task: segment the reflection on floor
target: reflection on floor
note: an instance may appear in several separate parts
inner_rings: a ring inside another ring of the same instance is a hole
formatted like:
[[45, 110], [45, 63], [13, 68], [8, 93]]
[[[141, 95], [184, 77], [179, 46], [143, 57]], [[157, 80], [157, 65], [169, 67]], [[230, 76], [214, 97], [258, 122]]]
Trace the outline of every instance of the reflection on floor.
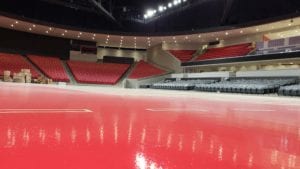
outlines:
[[185, 169], [189, 168], [224, 169], [296, 169], [300, 167], [300, 104], [274, 104], [266, 98], [266, 102], [259, 104], [255, 102], [242, 102], [230, 100], [213, 100], [184, 97], [161, 97], [157, 96], [149, 97], [142, 95], [131, 96], [100, 94], [44, 87], [1, 84], [0, 95], [0, 169], [32, 169], [36, 168], [51, 169], [55, 168], [64, 169], [90, 169], [109, 168], [166, 169]]

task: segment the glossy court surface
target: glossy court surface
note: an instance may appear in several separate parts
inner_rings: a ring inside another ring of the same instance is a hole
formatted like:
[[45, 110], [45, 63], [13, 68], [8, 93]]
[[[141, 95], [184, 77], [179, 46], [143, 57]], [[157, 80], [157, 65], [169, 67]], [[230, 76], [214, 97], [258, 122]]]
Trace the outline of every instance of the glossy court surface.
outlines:
[[300, 104], [283, 101], [272, 101], [228, 99], [208, 99], [183, 96], [171, 97], [154, 96], [122, 95], [96, 94], [85, 92], [47, 87], [27, 86], [0, 83], [0, 169], [139, 169], [277, 169], [300, 169]]

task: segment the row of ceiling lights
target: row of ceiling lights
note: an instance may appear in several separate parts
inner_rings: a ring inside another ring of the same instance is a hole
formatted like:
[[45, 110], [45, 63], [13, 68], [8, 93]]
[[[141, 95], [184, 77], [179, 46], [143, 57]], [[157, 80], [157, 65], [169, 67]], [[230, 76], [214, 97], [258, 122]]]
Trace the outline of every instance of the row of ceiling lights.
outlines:
[[161, 13], [168, 9], [169, 7], [169, 9], [174, 7], [175, 6], [176, 6], [187, 1], [188, 0], [173, 0], [173, 2], [169, 2], [168, 4], [164, 5], [159, 5], [157, 9], [150, 9], [146, 10], [146, 13], [144, 15], [144, 19], [147, 19], [152, 17], [156, 15], [158, 11], [160, 13]]
[[[49, 30], [47, 30], [44, 32], [48, 34], [50, 30], [51, 31], [54, 29], [50, 27], [49, 26]], [[109, 42], [109, 37], [111, 36], [107, 35], [106, 42], [104, 43], [108, 44]], [[149, 46], [151, 46], [151, 42], [149, 37], [147, 38], [148, 42], [147, 40]], [[33, 28], [29, 27], [29, 31], [33, 31], [31, 30], [36, 27], [36, 25], [32, 25]], [[77, 34], [77, 38], [80, 38], [82, 34], [82, 32], [79, 32], [78, 36]], [[121, 39], [120, 46], [122, 46], [123, 38], [124, 38], [122, 35]], [[64, 33], [60, 34], [63, 36], [69, 31], [65, 30]], [[95, 40], [96, 34], [93, 34], [92, 39]], [[230, 34], [227, 31], [225, 34], [226, 36]], [[136, 39], [138, 38], [134, 37], [135, 44], [134, 42], [135, 45], [136, 43]], [[14, 27], [14, 24], [11, 24], [11, 27]], [[188, 39], [188, 36], [185, 36], [185, 39]], [[18, 24], [19, 22], [17, 21], [14, 23]], [[257, 29], [256, 27], [256, 31], [259, 31], [258, 27]], [[240, 33], [243, 33], [243, 30], [241, 30]], [[200, 38], [201, 38], [201, 35], [197, 36]], [[174, 40], [175, 43], [178, 43], [176, 42], [178, 41]], [[217, 41], [220, 38], [216, 38]], [[175, 37], [172, 38], [175, 39]]]
[[[147, 40], [148, 46], [151, 46], [151, 42], [150, 37], [147, 37]], [[53, 29], [54, 28], [49, 27], [49, 30], [46, 30], [45, 33], [49, 34]], [[29, 27], [28, 30], [31, 31], [37, 26], [33, 24], [32, 27]], [[121, 36], [120, 43], [120, 47], [122, 47], [123, 43], [123, 36]], [[105, 43], [107, 44], [109, 43], [109, 39], [110, 35], [107, 35], [107, 37]], [[63, 33], [61, 33], [61, 36], [65, 36], [66, 33], [68, 33], [67, 29], [66, 31], [65, 29]], [[20, 22], [19, 21], [15, 21], [15, 23], [10, 25], [12, 27], [13, 27]], [[134, 37], [134, 46], [136, 49], [136, 43], [137, 37]], [[79, 32], [78, 36], [77, 34], [77, 38], [80, 38], [82, 34], [82, 32]], [[173, 37], [174, 44], [175, 43], [177, 43], [176, 37]], [[92, 39], [95, 40], [96, 34], [93, 34]], [[189, 39], [189, 37], [187, 36], [185, 36], [184, 39], [185, 40]], [[255, 30], [257, 33], [259, 30], [258, 26]], [[228, 36], [229, 34], [229, 32], [225, 32], [225, 35]], [[240, 33], [242, 34], [245, 32], [242, 30], [240, 30]], [[293, 23], [288, 23], [288, 26], [291, 26], [292, 24]], [[216, 40], [220, 40], [219, 37], [216, 37]], [[215, 34], [210, 35], [213, 37], [215, 37]], [[163, 38], [162, 41], [164, 43], [166, 42]], [[200, 38], [203, 36], [199, 35], [197, 36]], [[272, 29], [274, 29], [274, 26], [272, 26]], [[282, 35], [281, 37], [283, 37]]]

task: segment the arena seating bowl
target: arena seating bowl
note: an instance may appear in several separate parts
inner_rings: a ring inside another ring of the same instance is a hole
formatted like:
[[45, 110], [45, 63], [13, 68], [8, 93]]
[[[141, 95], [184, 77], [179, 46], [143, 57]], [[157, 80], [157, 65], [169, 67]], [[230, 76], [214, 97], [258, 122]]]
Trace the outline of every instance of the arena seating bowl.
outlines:
[[7, 70], [11, 71], [12, 75], [13, 73], [17, 73], [21, 71], [21, 69], [30, 69], [30, 71], [32, 75], [33, 78], [37, 78], [39, 75], [37, 71], [35, 69], [28, 61], [26, 61], [24, 57], [18, 54], [12, 54], [4, 53], [0, 53], [0, 75], [3, 76], [3, 71]]
[[197, 51], [195, 50], [169, 50], [169, 51], [171, 54], [182, 62], [186, 62], [191, 60], [193, 56], [193, 54]]
[[129, 64], [106, 63], [83, 62], [81, 61], [68, 61], [67, 63], [74, 76], [76, 81], [80, 83], [102, 84], [116, 84], [120, 79], [126, 72], [130, 66]]
[[170, 81], [166, 80], [161, 82], [155, 83], [150, 86], [150, 88], [157, 89], [161, 89], [178, 90], [193, 90], [196, 84], [209, 84], [214, 83], [220, 80], [218, 79], [183, 79], [185, 80], [180, 80]]
[[64, 69], [62, 64], [59, 58], [53, 57], [49, 57], [33, 55], [28, 55], [28, 57], [43, 73], [54, 81], [67, 82], [69, 82], [70, 81], [68, 76]]
[[166, 73], [166, 71], [154, 66], [154, 65], [151, 64], [144, 61], [139, 61], [136, 65], [134, 69], [132, 71], [128, 78], [131, 79], [136, 79], [148, 77], [159, 75]]
[[300, 84], [294, 84], [296, 85], [282, 86], [280, 87], [278, 93], [279, 95], [288, 96], [300, 96]]
[[220, 81], [220, 82], [208, 85], [206, 84], [196, 84], [195, 86], [195, 90], [201, 91], [214, 92], [222, 92], [235, 93], [256, 94], [261, 94], [276, 93], [280, 87], [281, 86], [294, 84], [297, 82], [297, 78], [292, 77], [288, 77], [276, 78], [277, 77], [271, 78], [272, 77], [268, 78], [233, 78], [226, 81]]
[[239, 57], [244, 56], [250, 53], [254, 48], [252, 47], [252, 43], [248, 43], [244, 44], [240, 44], [231, 46], [222, 47], [218, 48], [213, 48], [207, 49], [207, 51], [201, 55], [198, 56], [196, 60], [196, 61], [211, 60], [218, 59], [222, 59], [232, 57]]

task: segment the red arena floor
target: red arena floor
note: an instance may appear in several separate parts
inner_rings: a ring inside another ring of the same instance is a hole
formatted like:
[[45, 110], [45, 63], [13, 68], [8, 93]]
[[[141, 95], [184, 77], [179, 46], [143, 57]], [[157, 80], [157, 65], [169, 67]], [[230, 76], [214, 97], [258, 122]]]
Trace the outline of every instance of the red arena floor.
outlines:
[[269, 97], [264, 97], [267, 101], [254, 101], [250, 100], [236, 101], [232, 99], [219, 100], [189, 97], [168, 97], [139, 95], [112, 95], [46, 87], [6, 84], [0, 83], [0, 169], [193, 169], [300, 169], [300, 103], [296, 98], [295, 103], [287, 102], [285, 98], [276, 102], [268, 101]]

